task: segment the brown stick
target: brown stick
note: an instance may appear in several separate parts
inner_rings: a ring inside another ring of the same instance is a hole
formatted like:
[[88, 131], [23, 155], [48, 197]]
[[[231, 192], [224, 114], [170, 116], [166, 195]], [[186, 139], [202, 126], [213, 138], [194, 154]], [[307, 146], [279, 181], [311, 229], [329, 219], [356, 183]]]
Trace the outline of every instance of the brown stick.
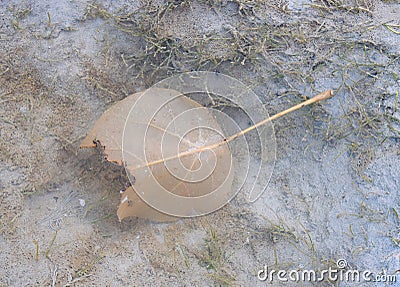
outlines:
[[267, 123], [285, 115], [302, 108], [309, 105], [329, 98], [333, 96], [332, 90], [328, 90], [314, 97], [303, 102], [283, 111], [276, 114], [257, 123], [252, 126], [237, 133], [229, 137], [225, 140], [225, 142], [229, 142], [237, 138], [238, 137], [243, 135]]
[[304, 107], [312, 104], [329, 98], [333, 96], [332, 90], [329, 90], [321, 93], [314, 97], [292, 107], [276, 114], [259, 122], [255, 124], [250, 127], [230, 136], [222, 141], [217, 143], [206, 146], [200, 147], [196, 149], [181, 153], [177, 155], [147, 163], [146, 165], [135, 168], [136, 169], [143, 167], [147, 167], [155, 165], [164, 162], [175, 159], [190, 155], [209, 149], [213, 149], [225, 144], [263, 125], [278, 118]]

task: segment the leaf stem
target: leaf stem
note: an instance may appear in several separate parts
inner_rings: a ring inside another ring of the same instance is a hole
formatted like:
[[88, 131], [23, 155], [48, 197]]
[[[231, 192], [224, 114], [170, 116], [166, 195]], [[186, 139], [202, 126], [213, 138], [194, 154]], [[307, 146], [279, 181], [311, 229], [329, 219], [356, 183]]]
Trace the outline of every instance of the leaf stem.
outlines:
[[280, 112], [257, 123], [228, 137], [221, 141], [207, 146], [203, 146], [192, 150], [180, 153], [176, 155], [150, 162], [142, 166], [137, 167], [132, 170], [134, 170], [145, 167], [149, 167], [155, 165], [171, 160], [180, 158], [201, 152], [205, 150], [209, 150], [217, 148], [234, 140], [239, 137], [244, 135], [249, 132], [265, 124], [281, 117], [304, 107], [312, 104], [329, 98], [333, 96], [332, 90], [328, 90], [322, 93], [321, 93], [314, 97], [305, 101], [285, 110]]

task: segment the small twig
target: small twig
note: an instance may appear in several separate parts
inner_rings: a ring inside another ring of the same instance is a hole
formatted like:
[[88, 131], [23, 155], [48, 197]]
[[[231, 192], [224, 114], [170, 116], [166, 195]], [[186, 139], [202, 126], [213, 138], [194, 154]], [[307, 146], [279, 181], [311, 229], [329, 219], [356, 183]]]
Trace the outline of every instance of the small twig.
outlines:
[[36, 250], [35, 253], [35, 261], [38, 261], [39, 259], [39, 244], [38, 240], [33, 240], [33, 244], [34, 243], [36, 247], [35, 250]]
[[47, 12], [48, 23], [47, 23], [50, 28], [51, 26], [51, 17], [50, 12]]
[[54, 235], [47, 250], [46, 251], [45, 255], [47, 259], [48, 257], [49, 259], [49, 254], [54, 243], [58, 232], [58, 230], [56, 230]]
[[397, 35], [400, 35], [400, 31], [393, 29], [396, 28], [400, 28], [400, 25], [393, 24], [387, 23], [382, 25], [391, 32]]

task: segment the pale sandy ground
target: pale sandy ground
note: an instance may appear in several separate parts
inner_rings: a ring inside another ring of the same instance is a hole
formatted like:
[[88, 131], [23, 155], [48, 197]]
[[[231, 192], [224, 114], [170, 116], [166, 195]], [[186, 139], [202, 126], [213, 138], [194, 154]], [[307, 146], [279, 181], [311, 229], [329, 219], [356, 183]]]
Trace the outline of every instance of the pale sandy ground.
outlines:
[[[0, 286], [386, 286], [390, 283], [306, 282], [260, 282], [256, 272], [266, 264], [272, 269], [298, 270], [334, 267], [337, 259], [347, 259], [348, 268], [393, 274], [400, 269], [400, 195], [400, 105], [399, 101], [400, 53], [400, 4], [396, 1], [274, 1], [267, 4], [254, 0], [238, 1], [80, 1], [11, 1], [0, 2]], [[255, 204], [246, 204], [239, 198], [212, 215], [168, 224], [158, 224], [132, 219], [119, 223], [116, 215], [119, 193], [127, 181], [123, 170], [106, 162], [97, 151], [78, 151], [79, 144], [101, 114], [113, 103], [170, 75], [194, 69], [218, 71], [238, 78], [253, 88], [272, 114], [326, 89], [334, 89], [337, 95], [328, 101], [300, 111], [276, 122], [277, 156], [276, 166], [269, 188]], [[146, 25], [157, 20], [157, 27], [150, 31]]]

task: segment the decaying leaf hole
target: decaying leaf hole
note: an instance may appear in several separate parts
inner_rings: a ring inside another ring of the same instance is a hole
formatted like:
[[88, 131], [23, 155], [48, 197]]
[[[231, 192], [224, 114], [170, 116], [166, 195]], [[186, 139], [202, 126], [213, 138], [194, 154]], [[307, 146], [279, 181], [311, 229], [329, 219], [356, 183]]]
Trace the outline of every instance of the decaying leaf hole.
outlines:
[[[132, 183], [122, 194], [117, 214], [120, 221], [127, 217], [138, 217], [160, 222], [176, 220], [178, 217], [161, 212], [153, 208], [138, 195], [134, 188], [140, 187], [141, 192], [150, 192], [152, 198], [161, 200], [172, 209], [176, 203], [168, 197], [157, 193], [149, 178], [150, 174], [158, 184], [174, 195], [182, 197], [198, 197], [207, 196], [207, 190], [219, 187], [219, 193], [211, 198], [211, 202], [223, 200], [230, 194], [233, 177], [229, 170], [230, 156], [229, 143], [239, 138], [245, 134], [277, 118], [308, 105], [332, 97], [332, 91], [329, 90], [295, 106], [255, 124], [250, 127], [232, 135], [225, 137], [218, 135], [219, 124], [208, 110], [196, 102], [174, 90], [152, 88], [152, 89], [134, 94], [113, 105], [98, 119], [93, 128], [81, 144], [80, 148], [94, 148], [98, 142], [104, 149], [104, 153], [108, 161], [124, 166]], [[190, 130], [190, 132], [179, 132], [180, 128], [175, 127], [171, 130], [171, 119], [183, 115], [182, 125], [195, 119], [199, 121], [199, 127], [204, 122], [213, 127], [215, 131], [204, 129]], [[135, 115], [134, 122], [127, 125], [126, 120], [130, 114], [132, 107], [140, 100], [143, 107], [143, 114]], [[148, 114], [152, 107], [165, 96], [169, 97], [175, 95], [173, 100], [164, 105], [156, 114]], [[196, 209], [207, 210], [208, 200], [196, 205]], [[130, 129], [130, 135], [139, 135], [130, 137], [127, 142], [123, 140], [126, 129]], [[177, 175], [170, 172], [180, 169], [188, 170]], [[123, 152], [123, 147], [129, 145], [130, 152]], [[202, 174], [202, 170], [213, 171], [212, 176], [206, 172]], [[141, 134], [147, 134], [146, 140], [142, 138]], [[187, 206], [188, 212], [194, 207]], [[142, 155], [145, 149], [147, 154]], [[199, 177], [203, 180], [194, 180]], [[146, 122], [146, 118], [152, 119]], [[132, 177], [136, 179], [133, 183]]]

